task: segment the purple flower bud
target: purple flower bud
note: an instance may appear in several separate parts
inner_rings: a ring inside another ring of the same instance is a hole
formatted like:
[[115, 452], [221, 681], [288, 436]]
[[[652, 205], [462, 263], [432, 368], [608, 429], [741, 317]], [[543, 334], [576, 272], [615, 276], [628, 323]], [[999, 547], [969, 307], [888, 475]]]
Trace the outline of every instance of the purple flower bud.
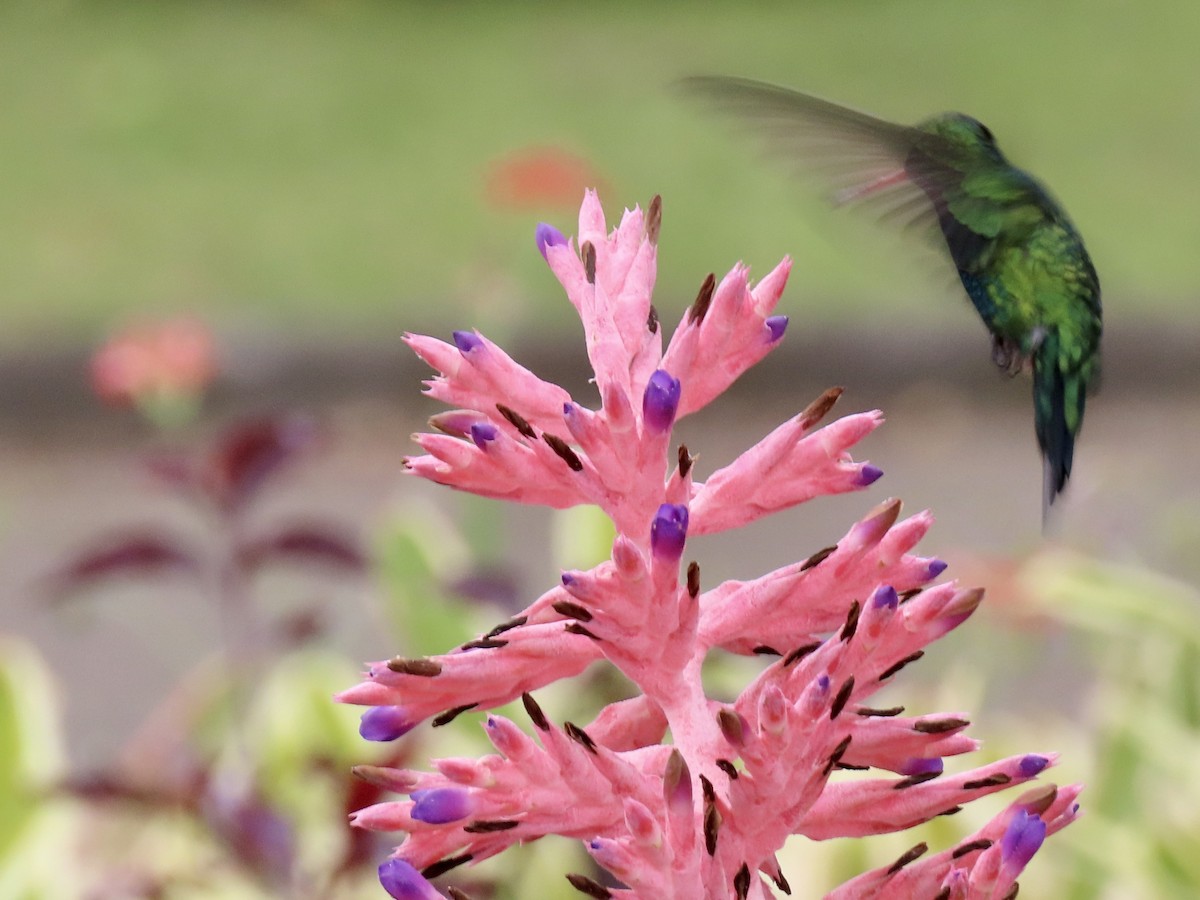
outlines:
[[651, 526], [651, 548], [654, 555], [658, 558], [670, 561], [677, 561], [682, 554], [686, 538], [688, 522], [688, 509], [685, 505], [661, 504]]
[[1010, 872], [1015, 873], [1022, 871], [1043, 843], [1046, 833], [1046, 823], [1038, 816], [1034, 815], [1023, 809], [1018, 809], [1011, 820], [1001, 841], [1001, 852], [1002, 866]]
[[927, 579], [931, 580], [939, 576], [948, 567], [947, 563], [940, 559], [934, 558], [927, 563]]
[[409, 815], [414, 819], [429, 824], [443, 824], [460, 820], [468, 816], [472, 807], [470, 796], [466, 790], [451, 787], [415, 790], [409, 795], [414, 802]]
[[881, 585], [875, 592], [873, 596], [872, 603], [875, 608], [889, 607], [894, 609], [899, 605], [899, 601], [897, 593], [893, 587], [889, 585]]
[[770, 333], [769, 341], [776, 342], [782, 338], [786, 330], [789, 320], [787, 316], [778, 315], [766, 318], [764, 323]]
[[681, 382], [662, 369], [655, 371], [648, 380], [643, 399], [643, 419], [648, 426], [659, 433], [667, 432], [673, 424], [680, 398], [681, 390]]
[[400, 706], [382, 706], [369, 709], [362, 715], [359, 730], [360, 735], [364, 740], [383, 742], [395, 740], [409, 731], [416, 723], [409, 719], [404, 708]]
[[381, 885], [394, 900], [428, 900], [432, 897], [441, 897], [414, 866], [404, 860], [393, 858], [384, 861], [378, 868], [378, 875]]
[[555, 227], [546, 223], [538, 223], [535, 232], [535, 241], [541, 255], [546, 259], [548, 247], [567, 245], [567, 238]]
[[472, 332], [466, 331], [454, 331], [452, 334], [455, 345], [463, 355], [467, 354], [483, 345], [481, 338]]
[[1047, 767], [1049, 760], [1045, 757], [1033, 754], [1029, 754], [1021, 758], [1018, 765], [1018, 770], [1023, 777], [1034, 777]]
[[872, 484], [880, 478], [884, 474], [882, 469], [870, 464], [864, 464], [859, 471], [856, 481], [857, 486], [867, 486]]
[[931, 774], [942, 774], [944, 770], [944, 761], [941, 757], [923, 758], [908, 758], [898, 770], [899, 774], [907, 776]]
[[497, 428], [492, 424], [484, 422], [471, 425], [470, 432], [473, 441], [480, 449], [487, 450], [486, 445], [497, 438], [499, 433]]

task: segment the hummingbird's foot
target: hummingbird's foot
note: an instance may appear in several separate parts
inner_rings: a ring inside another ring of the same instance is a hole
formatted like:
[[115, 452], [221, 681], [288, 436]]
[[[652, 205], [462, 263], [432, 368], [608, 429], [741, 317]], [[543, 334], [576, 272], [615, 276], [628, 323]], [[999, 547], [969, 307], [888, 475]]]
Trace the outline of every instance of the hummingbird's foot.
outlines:
[[1013, 342], [999, 336], [993, 335], [992, 361], [1011, 378], [1019, 373], [1024, 365], [1024, 359], [1018, 346]]

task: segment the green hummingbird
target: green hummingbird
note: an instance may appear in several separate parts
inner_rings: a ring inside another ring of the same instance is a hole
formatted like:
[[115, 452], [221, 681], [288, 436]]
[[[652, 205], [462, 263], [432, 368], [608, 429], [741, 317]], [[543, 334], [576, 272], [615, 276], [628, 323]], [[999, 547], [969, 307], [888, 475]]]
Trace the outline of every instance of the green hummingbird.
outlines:
[[1029, 366], [1032, 370], [1035, 431], [1044, 462], [1043, 515], [1064, 488], [1071, 471], [1075, 441], [1081, 427], [1088, 385], [1098, 376], [1102, 318], [1099, 279], [1079, 233], [1045, 187], [1002, 155], [990, 130], [976, 119], [960, 113], [941, 113], [912, 126], [896, 124], [808, 95], [766, 83], [727, 77], [686, 78], [683, 87], [758, 125], [775, 148], [805, 171], [820, 171], [835, 188], [835, 204], [869, 201], [884, 205], [884, 218], [901, 217], [916, 225], [927, 225], [950, 255], [967, 294], [992, 336], [994, 362], [1012, 375]]

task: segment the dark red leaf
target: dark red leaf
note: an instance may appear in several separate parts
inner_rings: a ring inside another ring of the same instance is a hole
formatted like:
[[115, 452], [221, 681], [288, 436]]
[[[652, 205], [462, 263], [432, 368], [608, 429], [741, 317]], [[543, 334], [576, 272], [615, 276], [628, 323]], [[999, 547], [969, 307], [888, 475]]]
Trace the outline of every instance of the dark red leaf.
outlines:
[[145, 533], [134, 533], [115, 538], [80, 554], [51, 577], [53, 592], [59, 594], [84, 588], [103, 579], [119, 577], [139, 577], [171, 571], [194, 573], [200, 569], [201, 563], [195, 555], [171, 538]]
[[225, 433], [215, 448], [210, 463], [215, 492], [220, 503], [228, 508], [244, 504], [262, 485], [314, 445], [318, 431], [310, 419], [301, 416], [253, 421], [235, 426]]
[[239, 547], [239, 558], [243, 567], [249, 570], [256, 570], [266, 564], [282, 562], [310, 563], [357, 573], [365, 572], [369, 561], [356, 538], [319, 524], [292, 525], [272, 534], [247, 540]]
[[[338, 874], [350, 872], [368, 863], [378, 855], [379, 835], [365, 829], [353, 828], [348, 831], [348, 838], [343, 857], [337, 869]], [[391, 795], [379, 786], [347, 773], [344, 782], [346, 790], [343, 796], [343, 811], [346, 816], [358, 810], [386, 799]], [[408, 741], [400, 741], [394, 754], [374, 764], [394, 768], [403, 768], [412, 756], [412, 749]]]

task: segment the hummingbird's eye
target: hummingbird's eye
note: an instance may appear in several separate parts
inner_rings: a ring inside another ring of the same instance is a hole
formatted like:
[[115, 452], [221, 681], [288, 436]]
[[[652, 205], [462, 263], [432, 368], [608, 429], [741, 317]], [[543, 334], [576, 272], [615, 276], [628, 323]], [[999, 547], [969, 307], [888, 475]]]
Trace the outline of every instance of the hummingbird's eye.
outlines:
[[990, 143], [994, 143], [994, 136], [988, 127], [981, 123], [977, 123], [981, 137], [986, 141]]

